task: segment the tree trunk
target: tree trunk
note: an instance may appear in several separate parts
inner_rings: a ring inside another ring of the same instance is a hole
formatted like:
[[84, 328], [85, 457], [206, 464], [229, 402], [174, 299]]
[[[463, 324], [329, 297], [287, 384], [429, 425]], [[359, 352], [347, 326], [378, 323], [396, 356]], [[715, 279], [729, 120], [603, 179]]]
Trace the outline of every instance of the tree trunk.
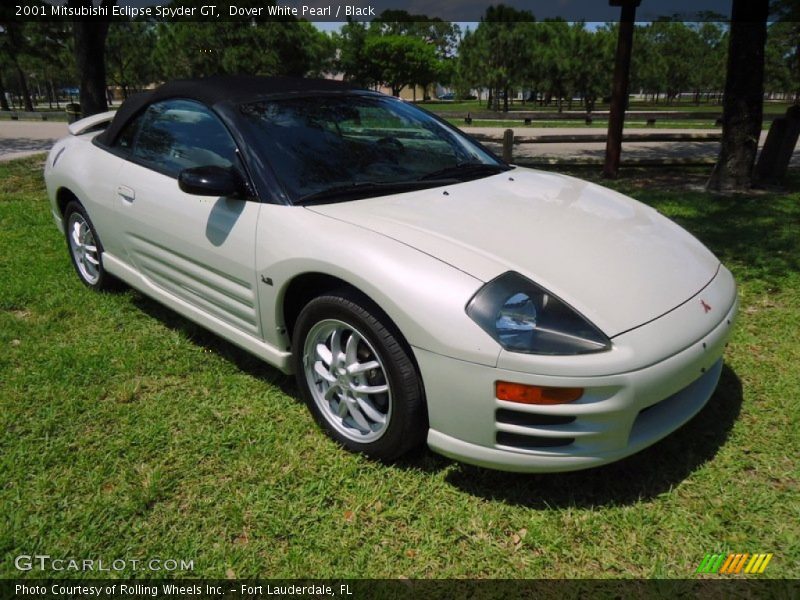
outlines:
[[491, 110], [493, 105], [493, 88], [490, 87], [488, 91], [487, 108], [487, 110]]
[[767, 32], [767, 21], [769, 0], [733, 0], [726, 82], [723, 103], [723, 128], [720, 154], [707, 185], [708, 189], [720, 191], [738, 191], [750, 189], [763, 118], [764, 54]]
[[[108, 107], [106, 83], [105, 47], [108, 30], [110, 23], [97, 21], [89, 18], [73, 20], [74, 51], [80, 78], [80, 98], [81, 112], [84, 117], [106, 111]], [[67, 0], [67, 6], [72, 8], [89, 7], [93, 5], [93, 0]], [[101, 0], [101, 6], [109, 10], [116, 4], [116, 0]]]
[[2, 79], [2, 75], [0, 73], [0, 110], [5, 111], [10, 111], [11, 109], [9, 105], [7, 100], [5, 87]]
[[109, 22], [91, 21], [87, 19], [73, 22], [74, 46], [77, 66], [80, 76], [80, 100], [81, 112], [83, 117], [107, 111], [108, 107], [106, 92], [105, 46]]
[[508, 112], [509, 108], [509, 88], [505, 86], [504, 91], [504, 112]]
[[22, 94], [25, 108], [26, 111], [33, 112], [34, 110], [26, 77], [23, 70], [16, 59], [15, 57], [13, 60], [22, 90]]
[[629, 0], [621, 4], [621, 13], [616, 52], [611, 104], [609, 108], [608, 130], [603, 175], [607, 178], [615, 178], [618, 174], [621, 158], [621, 148], [625, 116], [628, 107], [631, 58], [634, 33], [636, 8], [639, 4], [638, 0]]

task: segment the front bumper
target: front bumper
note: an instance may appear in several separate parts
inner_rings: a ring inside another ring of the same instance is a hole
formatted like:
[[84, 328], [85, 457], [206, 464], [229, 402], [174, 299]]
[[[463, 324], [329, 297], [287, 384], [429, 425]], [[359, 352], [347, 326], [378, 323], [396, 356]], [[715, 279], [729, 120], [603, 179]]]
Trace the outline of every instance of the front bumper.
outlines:
[[[416, 349], [415, 353], [426, 389], [430, 423], [427, 443], [434, 451], [470, 464], [508, 471], [529, 472], [569, 471], [598, 466], [629, 456], [665, 437], [692, 418], [708, 401], [717, 385], [722, 369], [722, 357], [737, 311], [735, 287], [720, 321], [698, 336], [684, 333], [693, 340], [679, 350], [645, 366], [609, 375], [575, 376], [545, 375], [499, 367], [483, 366]], [[568, 404], [544, 406], [505, 402], [495, 398], [494, 385], [499, 380], [535, 385], [585, 388], [585, 393], [578, 401]], [[648, 326], [656, 336], [665, 323], [671, 327], [686, 326], [686, 315], [694, 306], [674, 312], [613, 341], [628, 353], [636, 352], [627, 345], [640, 343]]]

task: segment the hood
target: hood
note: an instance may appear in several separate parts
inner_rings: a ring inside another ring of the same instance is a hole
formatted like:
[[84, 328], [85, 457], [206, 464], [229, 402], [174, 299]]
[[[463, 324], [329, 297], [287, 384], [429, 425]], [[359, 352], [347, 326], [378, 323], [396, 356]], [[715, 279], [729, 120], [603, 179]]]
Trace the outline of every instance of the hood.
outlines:
[[694, 237], [650, 207], [601, 186], [566, 176], [518, 168], [484, 179], [396, 195], [308, 207], [312, 211], [377, 232], [415, 248], [486, 282], [509, 270], [517, 271], [561, 298], [587, 317], [610, 338], [665, 314], [695, 295], [714, 278], [720, 262]]

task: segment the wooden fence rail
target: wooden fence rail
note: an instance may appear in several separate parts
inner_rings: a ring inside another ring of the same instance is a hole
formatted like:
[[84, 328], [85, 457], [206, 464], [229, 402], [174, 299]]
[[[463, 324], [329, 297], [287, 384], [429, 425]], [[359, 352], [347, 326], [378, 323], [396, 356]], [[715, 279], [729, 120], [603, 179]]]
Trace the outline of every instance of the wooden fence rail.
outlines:
[[[470, 135], [478, 141], [502, 144], [502, 157], [507, 162], [513, 162], [513, 150], [515, 145], [530, 144], [550, 144], [557, 143], [570, 144], [603, 143], [607, 140], [606, 134], [577, 134], [515, 135], [513, 129], [506, 129], [502, 136], [476, 133]], [[650, 132], [646, 133], [629, 133], [623, 135], [623, 142], [693, 142], [697, 143], [720, 142], [722, 138], [721, 133], [711, 132], [701, 132], [671, 133]]]
[[[590, 125], [595, 119], [603, 121], [608, 119], [608, 111], [602, 111], [587, 113], [583, 111], [565, 111], [560, 113], [543, 111], [515, 111], [503, 112], [482, 110], [478, 111], [457, 111], [435, 110], [435, 114], [442, 118], [454, 120], [462, 120], [468, 125], [474, 120], [521, 121], [527, 125], [531, 124], [535, 121], [554, 121], [558, 120], [571, 121], [582, 121]], [[679, 120], [712, 121], [717, 125], [721, 125], [721, 113], [717, 112], [681, 111], [627, 111], [625, 119], [646, 121], [648, 126], [654, 126], [658, 120], [667, 121]]]

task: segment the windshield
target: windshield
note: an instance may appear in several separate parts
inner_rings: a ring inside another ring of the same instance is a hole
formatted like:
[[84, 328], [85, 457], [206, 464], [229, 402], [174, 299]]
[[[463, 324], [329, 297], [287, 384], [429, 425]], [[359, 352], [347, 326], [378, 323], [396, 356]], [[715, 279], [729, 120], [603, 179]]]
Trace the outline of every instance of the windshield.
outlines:
[[262, 101], [243, 105], [241, 109], [250, 130], [250, 139], [258, 146], [259, 154], [267, 158], [288, 195], [296, 202], [312, 198], [344, 198], [355, 195], [349, 192], [361, 191], [363, 195], [376, 195], [439, 185], [443, 181], [464, 180], [489, 175], [506, 167], [482, 148], [421, 110], [394, 98], [379, 96], [346, 95], [291, 98]]

